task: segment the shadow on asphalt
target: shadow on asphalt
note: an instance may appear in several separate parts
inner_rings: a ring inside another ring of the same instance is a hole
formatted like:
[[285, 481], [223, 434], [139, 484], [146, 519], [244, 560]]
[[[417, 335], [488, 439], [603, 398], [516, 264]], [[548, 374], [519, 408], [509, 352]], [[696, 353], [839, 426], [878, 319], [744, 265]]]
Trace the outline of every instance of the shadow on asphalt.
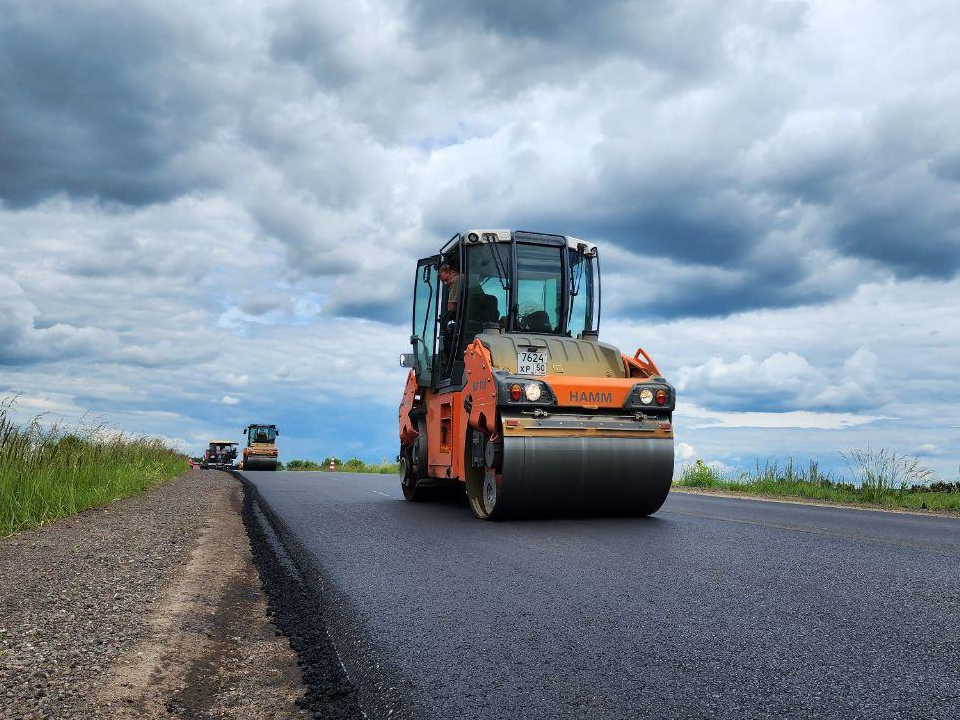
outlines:
[[[593, 521], [598, 523], [636, 524], [653, 528], [668, 522], [667, 519], [655, 514], [648, 516], [639, 516], [619, 513], [566, 510], [539, 510], [532, 508], [521, 515], [513, 516], [492, 522], [513, 525], [534, 525], [566, 520]], [[416, 508], [418, 516], [422, 511], [432, 511], [437, 519], [462, 520], [479, 523], [484, 522], [474, 518], [464, 491], [458, 487], [431, 487], [423, 499], [413, 503], [401, 500], [403, 506], [412, 510]]]

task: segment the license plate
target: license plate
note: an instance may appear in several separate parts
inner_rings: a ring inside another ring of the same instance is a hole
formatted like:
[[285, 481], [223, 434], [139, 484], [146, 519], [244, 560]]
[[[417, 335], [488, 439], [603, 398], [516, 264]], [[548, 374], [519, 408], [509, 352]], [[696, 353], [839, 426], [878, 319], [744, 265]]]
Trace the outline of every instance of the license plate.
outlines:
[[517, 374], [522, 375], [547, 375], [547, 356], [546, 352], [528, 351], [518, 351]]

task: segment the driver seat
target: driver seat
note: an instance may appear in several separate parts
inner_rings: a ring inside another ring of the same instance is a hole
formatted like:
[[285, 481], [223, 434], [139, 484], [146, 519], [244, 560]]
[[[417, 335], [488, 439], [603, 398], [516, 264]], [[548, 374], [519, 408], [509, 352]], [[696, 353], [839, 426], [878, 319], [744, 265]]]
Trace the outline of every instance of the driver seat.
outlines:
[[552, 333], [553, 329], [547, 312], [543, 310], [538, 310], [526, 316], [525, 319], [526, 329], [532, 332], [545, 333]]

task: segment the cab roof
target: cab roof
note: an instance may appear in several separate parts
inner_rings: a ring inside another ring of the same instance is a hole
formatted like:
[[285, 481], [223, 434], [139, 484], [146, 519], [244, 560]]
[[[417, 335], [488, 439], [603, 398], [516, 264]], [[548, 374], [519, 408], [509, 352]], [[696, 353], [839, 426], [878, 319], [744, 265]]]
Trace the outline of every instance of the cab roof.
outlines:
[[[494, 241], [491, 236], [496, 235], [496, 242], [510, 242], [514, 232], [520, 232], [507, 229], [485, 228], [466, 229], [459, 234], [466, 238], [471, 234], [476, 234], [479, 239], [475, 242], [484, 243]], [[595, 244], [573, 236], [565, 235], [557, 235], [553, 237], [561, 237], [566, 240], [568, 248], [575, 250], [583, 244], [588, 252], [596, 248]], [[457, 236], [454, 236], [442, 246], [440, 251], [443, 255], [456, 247]], [[531, 232], [531, 234], [541, 234], [550, 235], [547, 233], [539, 233]]]
[[213, 440], [209, 441], [209, 445], [235, 445], [239, 444], [235, 441], [219, 440]]

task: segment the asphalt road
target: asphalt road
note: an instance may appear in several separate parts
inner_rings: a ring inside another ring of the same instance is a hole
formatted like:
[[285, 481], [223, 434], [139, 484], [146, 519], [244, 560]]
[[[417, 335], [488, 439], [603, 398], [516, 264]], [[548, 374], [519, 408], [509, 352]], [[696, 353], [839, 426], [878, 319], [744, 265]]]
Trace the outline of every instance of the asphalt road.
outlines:
[[408, 703], [396, 714], [450, 720], [465, 718], [951, 718], [960, 718], [960, 520], [673, 493], [657, 516], [643, 519], [562, 519], [492, 523], [475, 520], [464, 502], [450, 501], [426, 504], [404, 502], [396, 477], [333, 473], [246, 473], [338, 601], [329, 630], [349, 672], [362, 686], [367, 702], [378, 693], [403, 693]]

